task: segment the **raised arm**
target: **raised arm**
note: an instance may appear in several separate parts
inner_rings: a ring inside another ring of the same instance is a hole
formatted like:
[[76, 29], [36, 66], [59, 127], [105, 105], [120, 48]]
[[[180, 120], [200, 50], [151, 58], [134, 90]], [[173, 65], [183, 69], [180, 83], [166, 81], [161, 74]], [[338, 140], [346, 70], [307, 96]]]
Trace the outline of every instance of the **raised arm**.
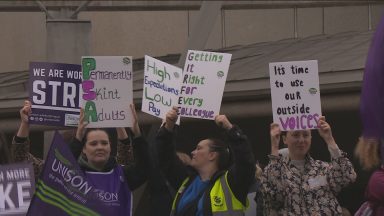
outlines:
[[156, 136], [155, 142], [157, 148], [155, 148], [160, 168], [163, 173], [174, 189], [175, 188], [179, 188], [182, 182], [188, 175], [187, 168], [177, 156], [176, 154], [175, 145], [173, 142], [173, 138], [175, 129], [175, 125], [178, 117], [177, 115], [178, 107], [174, 107], [169, 111], [167, 112], [165, 120], [163, 126], [159, 130]]
[[31, 113], [31, 105], [30, 101], [26, 100], [24, 103], [23, 107], [20, 111], [20, 116], [21, 120], [19, 128], [17, 133], [17, 137], [23, 138], [27, 138], [29, 135], [29, 116]]
[[252, 151], [251, 147], [249, 144], [247, 136], [240, 130], [240, 128], [232, 124], [225, 115], [219, 115], [215, 117], [215, 122], [220, 128], [224, 129], [229, 139], [231, 149], [233, 150], [233, 155], [234, 161], [233, 165], [229, 168], [227, 177], [228, 183], [232, 191], [237, 198], [246, 206], [246, 199], [247, 195], [250, 185], [254, 182], [255, 170], [255, 160]]
[[336, 143], [335, 139], [333, 137], [331, 127], [328, 122], [325, 121], [325, 116], [320, 116], [318, 124], [318, 131], [320, 135], [326, 143], [330, 152], [331, 156], [331, 162], [329, 168], [328, 175], [328, 179], [331, 189], [337, 194], [342, 188], [355, 181], [356, 177], [356, 173], [355, 172], [352, 164], [345, 153], [341, 151]]
[[263, 195], [264, 205], [263, 207], [266, 215], [277, 215], [279, 210], [284, 206], [285, 193], [284, 186], [282, 178], [283, 174], [282, 167], [282, 157], [279, 156], [279, 145], [281, 137], [281, 131], [277, 123], [271, 123], [270, 126], [271, 153], [269, 156], [270, 162], [265, 168], [261, 180], [261, 190]]
[[82, 141], [85, 134], [87, 124], [89, 123], [85, 121], [85, 116], [83, 108], [81, 108], [80, 113], [78, 126], [76, 132], [76, 134], [72, 141], [70, 142], [69, 146], [71, 151], [73, 155], [76, 159], [80, 156], [81, 153], [83, 148], [83, 144]]
[[[130, 109], [132, 113], [132, 128], [130, 128], [133, 133], [134, 138], [135, 137], [137, 137], [141, 136], [141, 131], [139, 126], [137, 114], [135, 109], [135, 105], [134, 104], [130, 104]], [[116, 128], [117, 134], [119, 140], [124, 140], [129, 138], [128, 134], [125, 129], [126, 128]]]
[[40, 159], [35, 157], [31, 154], [30, 153], [30, 144], [28, 139], [29, 133], [29, 117], [31, 113], [31, 105], [30, 101], [26, 100], [23, 105], [23, 106], [20, 110], [20, 118], [21, 120], [19, 128], [16, 135], [13, 139], [12, 143], [12, 147], [11, 147], [15, 163], [16, 162], [31, 162], [34, 168], [35, 178], [37, 178], [40, 173], [42, 169], [43, 161]]
[[[128, 182], [128, 184], [131, 190], [134, 190], [143, 184], [147, 179], [148, 173], [146, 172], [150, 169], [149, 164], [149, 155], [148, 144], [146, 140], [142, 137], [138, 121], [138, 119], [134, 104], [131, 104], [130, 107], [132, 113], [133, 119], [132, 125], [133, 125], [131, 129], [133, 132], [132, 146], [134, 162], [129, 166], [125, 166], [123, 169]], [[129, 145], [130, 140], [128, 134], [124, 128], [116, 128], [117, 132], [118, 138], [124, 145]], [[119, 152], [120, 155], [117, 157], [129, 157], [129, 152]]]
[[118, 140], [120, 141], [117, 144], [117, 162], [122, 165], [126, 165], [130, 166], [133, 165], [134, 161], [133, 148], [133, 142], [135, 138], [139, 138], [141, 135], [141, 131], [138, 123], [138, 119], [134, 104], [130, 104], [130, 109], [132, 113], [133, 120], [132, 122], [133, 126], [131, 128], [130, 127], [128, 133], [125, 128], [116, 128]]
[[[325, 117], [323, 116], [322, 115], [319, 119], [318, 124], [318, 130], [319, 134], [323, 139], [326, 143], [329, 150], [330, 150], [332, 154], [334, 150], [334, 153], [338, 153], [339, 152], [339, 148], [335, 141], [333, 136], [332, 133], [331, 127], [328, 122], [325, 121]], [[331, 155], [334, 156], [338, 156], [336, 155]]]
[[116, 159], [119, 165], [129, 166], [134, 163], [133, 151], [132, 144], [133, 135], [132, 133], [130, 137], [125, 128], [116, 128], [118, 140], [117, 145], [117, 152]]

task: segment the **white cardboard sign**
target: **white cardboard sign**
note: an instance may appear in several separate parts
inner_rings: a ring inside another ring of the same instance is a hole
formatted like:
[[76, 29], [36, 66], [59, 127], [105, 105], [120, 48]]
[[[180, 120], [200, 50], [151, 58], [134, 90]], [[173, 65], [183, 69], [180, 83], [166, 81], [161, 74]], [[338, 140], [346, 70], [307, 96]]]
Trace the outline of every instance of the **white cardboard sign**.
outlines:
[[181, 95], [178, 99], [179, 115], [185, 117], [214, 120], [215, 116], [219, 114], [223, 93], [231, 59], [231, 54], [189, 50], [187, 56], [184, 68], [182, 80], [182, 85], [180, 91]]
[[82, 67], [83, 75], [81, 103], [84, 110], [86, 119], [89, 123], [87, 127], [95, 128], [98, 127], [128, 127], [132, 126], [132, 113], [129, 106], [133, 101], [132, 82], [133, 75], [132, 70], [132, 57], [128, 56], [87, 56], [82, 58]]
[[142, 111], [149, 114], [160, 118], [165, 119], [167, 113], [172, 107], [178, 105], [178, 100], [179, 96], [182, 77], [182, 69], [156, 59], [146, 55], [145, 57], [144, 76], [143, 92], [142, 103]]
[[317, 60], [312, 60], [308, 61], [278, 62], [269, 64], [270, 80], [273, 116], [274, 122], [279, 124], [282, 131], [316, 129], [318, 120], [321, 115], [321, 107], [319, 83], [318, 68], [318, 64]]

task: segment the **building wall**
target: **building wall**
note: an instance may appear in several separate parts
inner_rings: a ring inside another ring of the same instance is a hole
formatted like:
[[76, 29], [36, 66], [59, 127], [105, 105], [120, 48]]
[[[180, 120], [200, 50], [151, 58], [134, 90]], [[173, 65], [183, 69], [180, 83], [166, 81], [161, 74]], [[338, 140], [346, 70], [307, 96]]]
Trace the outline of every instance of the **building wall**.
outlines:
[[[79, 19], [89, 19], [92, 23], [90, 55], [131, 55], [135, 58], [140, 58], [147, 54], [154, 56], [159, 56], [174, 53], [179, 53], [184, 50], [188, 36], [195, 23], [198, 11], [129, 11], [95, 12], [84, 11], [79, 14]], [[214, 49], [236, 45], [279, 40], [295, 37], [295, 9], [291, 8], [284, 9], [256, 9], [222, 10], [221, 14], [217, 19], [207, 43], [206, 49]], [[2, 29], [0, 36], [0, 57], [1, 61], [0, 72], [27, 70], [29, 61], [44, 61], [46, 57], [46, 33], [45, 14], [41, 12], [0, 12], [0, 25]], [[297, 20], [296, 33], [298, 37], [305, 37], [324, 33], [331, 34], [347, 31], [364, 31], [369, 29], [369, 19], [368, 6], [351, 6], [347, 7], [305, 8], [297, 8]], [[384, 4], [382, 5], [373, 5], [371, 11], [371, 26], [376, 27]]]
[[46, 47], [45, 40], [46, 42], [45, 14], [41, 12], [0, 12], [0, 24], [1, 28], [0, 39], [0, 72], [21, 71], [27, 69], [30, 61], [41, 61], [45, 59]]
[[328, 8], [324, 10], [325, 29], [325, 33], [330, 34], [343, 32], [348, 31], [364, 31], [368, 30], [368, 6], [352, 6], [350, 7], [336, 7]]
[[135, 58], [139, 58], [147, 54], [154, 56], [164, 55], [170, 53], [178, 53], [183, 49], [188, 36], [188, 11], [143, 11], [141, 12], [84, 12], [80, 14], [79, 19], [88, 19], [92, 21], [91, 44], [91, 55], [131, 55]]

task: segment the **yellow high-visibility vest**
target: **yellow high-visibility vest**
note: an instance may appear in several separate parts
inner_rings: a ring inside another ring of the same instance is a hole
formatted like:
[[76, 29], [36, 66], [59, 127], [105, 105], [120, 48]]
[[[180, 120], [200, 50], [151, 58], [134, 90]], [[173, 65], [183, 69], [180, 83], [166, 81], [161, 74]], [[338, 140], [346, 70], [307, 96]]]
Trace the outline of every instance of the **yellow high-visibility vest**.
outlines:
[[[248, 199], [245, 207], [234, 195], [228, 184], [227, 178], [228, 170], [226, 173], [216, 180], [210, 192], [211, 210], [213, 216], [240, 216], [244, 215], [245, 210], [249, 204]], [[171, 216], [175, 215], [176, 206], [177, 206], [179, 199], [178, 199], [185, 189], [186, 186], [190, 180], [188, 177], [183, 182], [176, 195], [172, 207]]]

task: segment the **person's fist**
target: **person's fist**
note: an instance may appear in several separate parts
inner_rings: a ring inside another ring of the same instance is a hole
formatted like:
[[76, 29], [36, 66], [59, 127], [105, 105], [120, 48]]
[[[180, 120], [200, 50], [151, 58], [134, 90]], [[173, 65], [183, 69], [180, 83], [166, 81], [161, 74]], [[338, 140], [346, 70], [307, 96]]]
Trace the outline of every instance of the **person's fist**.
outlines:
[[218, 126], [227, 130], [230, 130], [233, 126], [229, 121], [225, 115], [217, 115], [215, 118], [215, 122]]
[[26, 101], [25, 99], [24, 104], [21, 110], [20, 111], [20, 117], [22, 122], [24, 123], [28, 123], [29, 121], [29, 117], [31, 113], [31, 102], [27, 100]]
[[177, 112], [178, 114], [178, 108], [175, 106], [173, 106], [172, 109], [167, 112], [165, 120], [165, 127], [169, 130], [173, 130], [173, 128], [178, 118]]

